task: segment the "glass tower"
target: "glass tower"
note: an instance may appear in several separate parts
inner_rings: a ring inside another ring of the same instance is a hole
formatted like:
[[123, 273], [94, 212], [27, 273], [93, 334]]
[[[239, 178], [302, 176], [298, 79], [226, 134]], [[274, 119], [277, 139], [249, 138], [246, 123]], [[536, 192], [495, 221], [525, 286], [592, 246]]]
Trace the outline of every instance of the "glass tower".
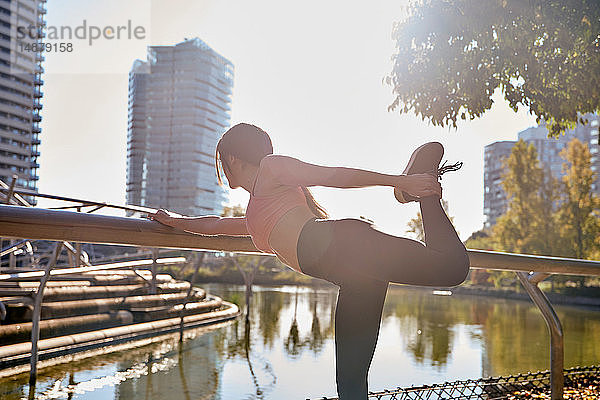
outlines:
[[127, 175], [127, 203], [155, 208], [164, 208], [187, 215], [221, 214], [227, 198], [227, 190], [217, 185], [214, 163], [216, 143], [224, 131], [229, 127], [234, 68], [231, 62], [217, 53], [201, 40], [196, 38], [171, 46], [149, 46], [146, 61], [136, 60], [129, 74], [129, 101]]
[[[37, 191], [39, 146], [40, 145], [41, 99], [43, 95], [41, 88], [43, 82], [40, 75], [44, 72], [41, 64], [44, 60], [41, 43], [44, 34], [46, 9], [44, 0], [0, 0], [0, 180], [9, 184], [16, 175], [16, 188], [26, 189]], [[35, 204], [35, 197], [24, 196], [30, 203]]]

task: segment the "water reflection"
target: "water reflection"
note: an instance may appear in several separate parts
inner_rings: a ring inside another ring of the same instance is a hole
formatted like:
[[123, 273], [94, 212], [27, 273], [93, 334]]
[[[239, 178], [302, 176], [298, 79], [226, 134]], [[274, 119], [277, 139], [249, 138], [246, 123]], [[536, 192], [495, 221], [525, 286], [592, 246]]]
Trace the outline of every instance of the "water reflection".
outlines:
[[[334, 330], [333, 324], [335, 309], [335, 296], [320, 296], [315, 288], [308, 295], [308, 300], [311, 319], [310, 330], [304, 339], [300, 337], [300, 331], [298, 325], [297, 315], [298, 311], [298, 289], [294, 295], [294, 310], [288, 335], [285, 339], [284, 344], [288, 356], [293, 359], [297, 359], [302, 353], [304, 349], [310, 350], [313, 354], [317, 355], [322, 351], [326, 338], [332, 338]], [[318, 316], [325, 311], [327, 326], [324, 328], [321, 327], [321, 318]]]
[[[263, 399], [265, 394], [269, 392], [274, 386], [277, 380], [276, 376], [272, 367], [267, 359], [260, 356], [260, 353], [254, 354], [252, 350], [253, 343], [251, 327], [252, 325], [252, 311], [250, 311], [245, 317], [233, 323], [230, 328], [232, 334], [231, 339], [226, 341], [226, 346], [225, 353], [228, 359], [234, 359], [239, 358], [243, 359], [247, 365], [253, 387], [254, 387], [254, 392], [250, 398], [255, 399]], [[257, 367], [266, 372], [269, 376], [264, 381], [256, 372]], [[250, 305], [248, 310], [252, 310]], [[239, 331], [243, 328], [243, 332]]]
[[285, 346], [288, 354], [292, 357], [298, 356], [300, 353], [300, 348], [303, 346], [300, 342], [299, 332], [297, 318], [298, 292], [297, 289], [294, 296], [294, 312], [293, 317], [288, 336], [285, 341]]
[[[163, 353], [159, 351], [149, 352], [145, 361], [145, 368], [142, 374], [133, 378], [124, 379], [115, 389], [115, 399], [137, 399], [156, 400], [168, 398], [175, 399], [214, 399], [218, 392], [223, 365], [218, 356], [216, 335], [214, 333], [201, 335], [192, 340], [184, 342], [181, 346], [173, 339], [172, 347], [167, 351]], [[137, 364], [135, 360], [125, 360], [118, 363], [118, 370], [125, 371], [135, 369]]]
[[[177, 334], [168, 340], [133, 350], [80, 361], [53, 368], [43, 369], [37, 386], [35, 398], [90, 399], [252, 399], [315, 398], [334, 394], [334, 316], [337, 293], [335, 289], [291, 287], [275, 288], [256, 287], [252, 297], [248, 315], [215, 329], [186, 333], [196, 336], [179, 345]], [[547, 369], [549, 364], [549, 337], [541, 315], [530, 302], [465, 296], [433, 296], [431, 292], [392, 286], [389, 290], [384, 308], [381, 333], [369, 379], [372, 390], [394, 387]], [[566, 366], [597, 364], [600, 360], [600, 313], [596, 310], [556, 307], [565, 331]], [[27, 399], [27, 375], [14, 380], [0, 382], [0, 399]], [[243, 286], [210, 285], [208, 291], [224, 298], [244, 298]]]

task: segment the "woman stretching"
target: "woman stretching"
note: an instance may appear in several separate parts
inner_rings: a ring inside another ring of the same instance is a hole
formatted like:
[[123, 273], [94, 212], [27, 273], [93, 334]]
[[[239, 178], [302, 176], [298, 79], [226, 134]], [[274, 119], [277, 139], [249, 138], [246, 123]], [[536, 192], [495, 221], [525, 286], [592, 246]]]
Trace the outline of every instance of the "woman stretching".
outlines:
[[[444, 149], [439, 142], [426, 143], [414, 151], [402, 175], [382, 174], [360, 169], [314, 165], [284, 155], [274, 155], [270, 138], [261, 128], [241, 122], [225, 132], [217, 144], [215, 164], [219, 183], [223, 171], [231, 188], [243, 187], [250, 195], [245, 217], [220, 217], [214, 216], [184, 217], [162, 210], [151, 216], [156, 221], [189, 232], [212, 235], [250, 235], [255, 246], [261, 251], [275, 254], [281, 261], [297, 271], [332, 282], [339, 287], [335, 316], [336, 375], [339, 400], [367, 399], [367, 375], [377, 341], [383, 305], [389, 282], [414, 285], [444, 287], [459, 285], [466, 277], [470, 266], [467, 251], [440, 204], [442, 190], [437, 178], [444, 172], [460, 168], [461, 163], [439, 168]], [[356, 188], [372, 186], [391, 186], [398, 202], [419, 201], [425, 233], [425, 243], [380, 232], [363, 220], [351, 218], [332, 220], [316, 202], [307, 187], [320, 186], [343, 188]]]

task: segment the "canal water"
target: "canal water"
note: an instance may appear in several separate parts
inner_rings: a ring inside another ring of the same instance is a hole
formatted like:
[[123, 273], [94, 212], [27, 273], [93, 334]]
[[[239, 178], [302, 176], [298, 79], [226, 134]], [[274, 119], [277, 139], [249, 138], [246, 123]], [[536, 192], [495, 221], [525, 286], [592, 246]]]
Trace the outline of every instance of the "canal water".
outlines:
[[[255, 287], [248, 320], [242, 317], [232, 322], [188, 332], [193, 336], [181, 345], [173, 338], [139, 348], [43, 369], [33, 399], [84, 399], [88, 400], [147, 399], [159, 400], [200, 399], [236, 400], [249, 399], [314, 399], [335, 394], [334, 331], [333, 319], [337, 292], [334, 288], [284, 287]], [[549, 365], [549, 337], [541, 315], [530, 302], [461, 295], [439, 296], [428, 290], [390, 286], [386, 300], [378, 345], [372, 364], [369, 380], [370, 390], [436, 383], [452, 380], [502, 375], [547, 369]], [[556, 307], [565, 331], [566, 367], [600, 364], [600, 311], [570, 307]], [[27, 375], [0, 381], [0, 399], [28, 399]], [[244, 306], [244, 289], [240, 286], [213, 284], [202, 286], [209, 292]]]

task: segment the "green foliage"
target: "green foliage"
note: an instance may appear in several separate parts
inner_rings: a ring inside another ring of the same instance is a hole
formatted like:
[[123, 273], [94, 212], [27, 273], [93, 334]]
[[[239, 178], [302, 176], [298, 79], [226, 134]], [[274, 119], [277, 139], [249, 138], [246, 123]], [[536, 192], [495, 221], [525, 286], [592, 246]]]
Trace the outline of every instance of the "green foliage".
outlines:
[[243, 302], [243, 298], [241, 294], [238, 292], [232, 292], [225, 300], [231, 303], [235, 304], [239, 307], [241, 307]]
[[[514, 146], [510, 155], [504, 162], [504, 172], [502, 176], [502, 182], [509, 203], [507, 212], [499, 218], [492, 229], [475, 233], [465, 242], [466, 248], [589, 259], [597, 259], [600, 254], [600, 200], [590, 189], [595, 176], [591, 168], [591, 156], [587, 146], [583, 144], [574, 138], [560, 154], [564, 161], [563, 170], [566, 174], [560, 182], [540, 166], [534, 144], [527, 145], [522, 139]], [[506, 272], [494, 271], [489, 272], [488, 281], [499, 287], [514, 282], [514, 274]], [[552, 278], [553, 283], [567, 284], [569, 282], [582, 286], [585, 278], [568, 276], [557, 276]], [[483, 276], [472, 275], [472, 281], [481, 283]]]
[[[474, 232], [471, 235], [465, 242], [465, 246], [469, 249], [475, 249], [493, 251], [497, 249], [497, 245], [490, 229], [482, 229], [482, 230]], [[475, 269], [471, 270], [468, 278], [471, 283], [475, 285], [485, 286], [489, 283], [499, 283], [501, 282], [494, 279], [495, 271], [490, 271], [484, 270]]]
[[482, 230], [474, 232], [470, 236], [465, 243], [467, 247], [472, 249], [489, 250], [493, 251], [497, 247], [495, 243], [490, 229], [482, 229]]
[[565, 161], [563, 165], [563, 201], [560, 207], [558, 216], [560, 223], [560, 232], [564, 245], [564, 256], [586, 259], [600, 248], [598, 238], [600, 234], [600, 200], [591, 188], [595, 175], [591, 169], [591, 155], [587, 145], [582, 143], [577, 138], [569, 142], [568, 147], [562, 150], [560, 154]]
[[554, 255], [559, 238], [556, 232], [556, 221], [554, 209], [557, 185], [556, 180], [549, 173], [545, 173], [539, 163], [535, 146], [520, 140], [515, 144], [509, 157], [504, 160], [504, 172], [502, 176], [502, 183], [508, 199], [508, 211], [498, 219], [493, 230], [493, 235], [496, 239], [499, 251], [544, 255]]
[[455, 127], [458, 119], [475, 119], [491, 108], [493, 91], [499, 88], [512, 109], [516, 111], [520, 105], [527, 107], [531, 113], [536, 115], [538, 123], [544, 121], [548, 122], [549, 136], [556, 136], [575, 125], [580, 115], [600, 110], [600, 34], [600, 2], [596, 0], [422, 0], [412, 2], [407, 19], [396, 25], [393, 34], [396, 44], [393, 70], [385, 81], [392, 86], [396, 98], [388, 109], [412, 112], [435, 125], [450, 125]]
[[[499, 218], [493, 228], [493, 234], [496, 250], [517, 253], [545, 255], [557, 255], [556, 250], [560, 239], [557, 234], [556, 223], [555, 203], [557, 196], [558, 183], [548, 171], [544, 171], [539, 162], [537, 152], [533, 144], [526, 144], [523, 140], [519, 140], [512, 149], [510, 156], [504, 160], [502, 179], [503, 188], [507, 195], [508, 205], [507, 212]], [[503, 286], [508, 283], [520, 287], [512, 272], [494, 271], [490, 276], [490, 280], [497, 287]]]
[[[487, 270], [471, 270], [469, 277], [471, 283], [475, 285], [484, 286], [492, 285], [497, 288], [514, 285], [517, 283], [514, 272]], [[465, 246], [469, 249], [475, 249], [491, 251], [500, 251], [501, 247], [494, 233], [493, 229], [485, 229], [473, 233], [469, 239], [465, 242]]]

